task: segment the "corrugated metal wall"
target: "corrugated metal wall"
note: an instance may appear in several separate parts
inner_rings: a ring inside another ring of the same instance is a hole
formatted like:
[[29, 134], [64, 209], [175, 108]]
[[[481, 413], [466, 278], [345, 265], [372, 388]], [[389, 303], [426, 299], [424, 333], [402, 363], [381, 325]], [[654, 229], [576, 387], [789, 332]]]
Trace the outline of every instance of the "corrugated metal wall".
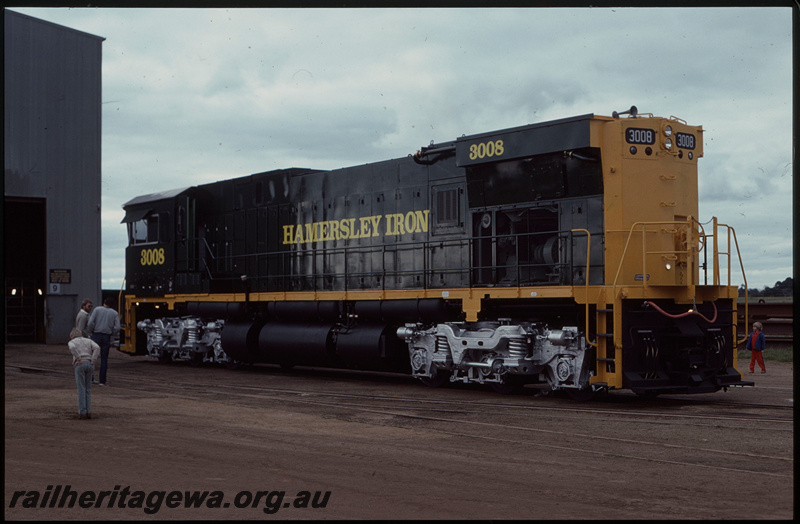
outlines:
[[[101, 303], [101, 84], [102, 44], [104, 38], [71, 29], [4, 9], [5, 70], [4, 131], [4, 176], [5, 197], [45, 199], [46, 219], [46, 274], [41, 277], [46, 286], [44, 319], [46, 343], [66, 343], [82, 298], [87, 297]], [[70, 282], [54, 287], [50, 283], [50, 272], [55, 269], [70, 269]], [[17, 248], [23, 254], [24, 246], [5, 246], [5, 250]]]

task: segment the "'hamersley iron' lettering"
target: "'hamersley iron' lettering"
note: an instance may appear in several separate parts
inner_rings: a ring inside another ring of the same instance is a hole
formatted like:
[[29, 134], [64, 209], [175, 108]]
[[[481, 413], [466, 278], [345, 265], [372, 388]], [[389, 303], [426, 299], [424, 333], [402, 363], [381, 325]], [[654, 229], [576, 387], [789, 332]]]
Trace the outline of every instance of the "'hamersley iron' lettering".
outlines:
[[429, 210], [400, 213], [334, 220], [283, 226], [283, 244], [302, 244], [320, 241], [355, 239], [388, 235], [400, 235], [411, 233], [429, 232]]

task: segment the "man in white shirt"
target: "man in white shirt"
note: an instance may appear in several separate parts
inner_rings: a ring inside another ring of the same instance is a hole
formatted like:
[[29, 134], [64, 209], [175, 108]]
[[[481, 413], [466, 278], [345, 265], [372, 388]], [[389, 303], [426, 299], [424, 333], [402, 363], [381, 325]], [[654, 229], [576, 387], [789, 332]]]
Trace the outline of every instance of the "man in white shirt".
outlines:
[[79, 419], [91, 419], [91, 395], [92, 375], [94, 371], [94, 364], [99, 360], [101, 352], [100, 346], [90, 339], [83, 337], [81, 330], [77, 328], [72, 328], [70, 335], [70, 341], [68, 345], [72, 355], [78, 394], [78, 401]]
[[114, 297], [108, 297], [103, 301], [103, 306], [95, 308], [91, 314], [87, 328], [91, 335], [91, 339], [99, 345], [101, 349], [101, 361], [99, 381], [99, 386], [107, 386], [106, 379], [108, 364], [108, 358], [112, 337], [118, 336], [120, 329], [120, 323], [118, 313], [114, 310], [115, 302]]

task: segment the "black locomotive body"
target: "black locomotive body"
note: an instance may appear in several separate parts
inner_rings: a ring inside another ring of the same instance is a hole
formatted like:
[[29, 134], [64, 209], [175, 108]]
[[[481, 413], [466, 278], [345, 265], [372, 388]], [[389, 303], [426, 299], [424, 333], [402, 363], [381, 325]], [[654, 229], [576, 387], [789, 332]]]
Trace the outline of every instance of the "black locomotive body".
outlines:
[[[720, 285], [717, 265], [713, 285], [699, 285], [700, 255], [718, 235], [697, 228], [697, 160], [702, 154], [700, 130], [677, 120], [638, 116], [624, 119], [586, 115], [467, 137], [427, 147], [408, 157], [329, 171], [292, 168], [138, 197], [124, 205], [130, 242], [126, 252], [125, 351], [168, 359], [341, 367], [409, 372], [431, 385], [449, 381], [488, 383], [501, 391], [538, 381], [581, 397], [597, 389], [629, 388], [639, 393], [714, 391], [741, 382], [735, 367], [736, 286]], [[665, 125], [683, 138], [683, 148], [664, 144]], [[648, 186], [666, 180], [665, 188]], [[714, 241], [713, 261], [720, 256]]]

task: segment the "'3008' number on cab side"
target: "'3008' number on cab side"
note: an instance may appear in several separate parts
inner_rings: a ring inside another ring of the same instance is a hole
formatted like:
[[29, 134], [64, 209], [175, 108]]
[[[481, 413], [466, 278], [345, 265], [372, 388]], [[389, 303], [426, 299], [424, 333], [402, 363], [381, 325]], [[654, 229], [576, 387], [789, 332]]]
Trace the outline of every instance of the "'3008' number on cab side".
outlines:
[[503, 140], [495, 140], [497, 141], [492, 141], [470, 145], [469, 159], [472, 160], [504, 155], [504, 145]]
[[149, 265], [159, 265], [164, 264], [165, 260], [164, 248], [157, 248], [152, 249], [143, 249], [141, 252], [140, 264], [144, 266]]

